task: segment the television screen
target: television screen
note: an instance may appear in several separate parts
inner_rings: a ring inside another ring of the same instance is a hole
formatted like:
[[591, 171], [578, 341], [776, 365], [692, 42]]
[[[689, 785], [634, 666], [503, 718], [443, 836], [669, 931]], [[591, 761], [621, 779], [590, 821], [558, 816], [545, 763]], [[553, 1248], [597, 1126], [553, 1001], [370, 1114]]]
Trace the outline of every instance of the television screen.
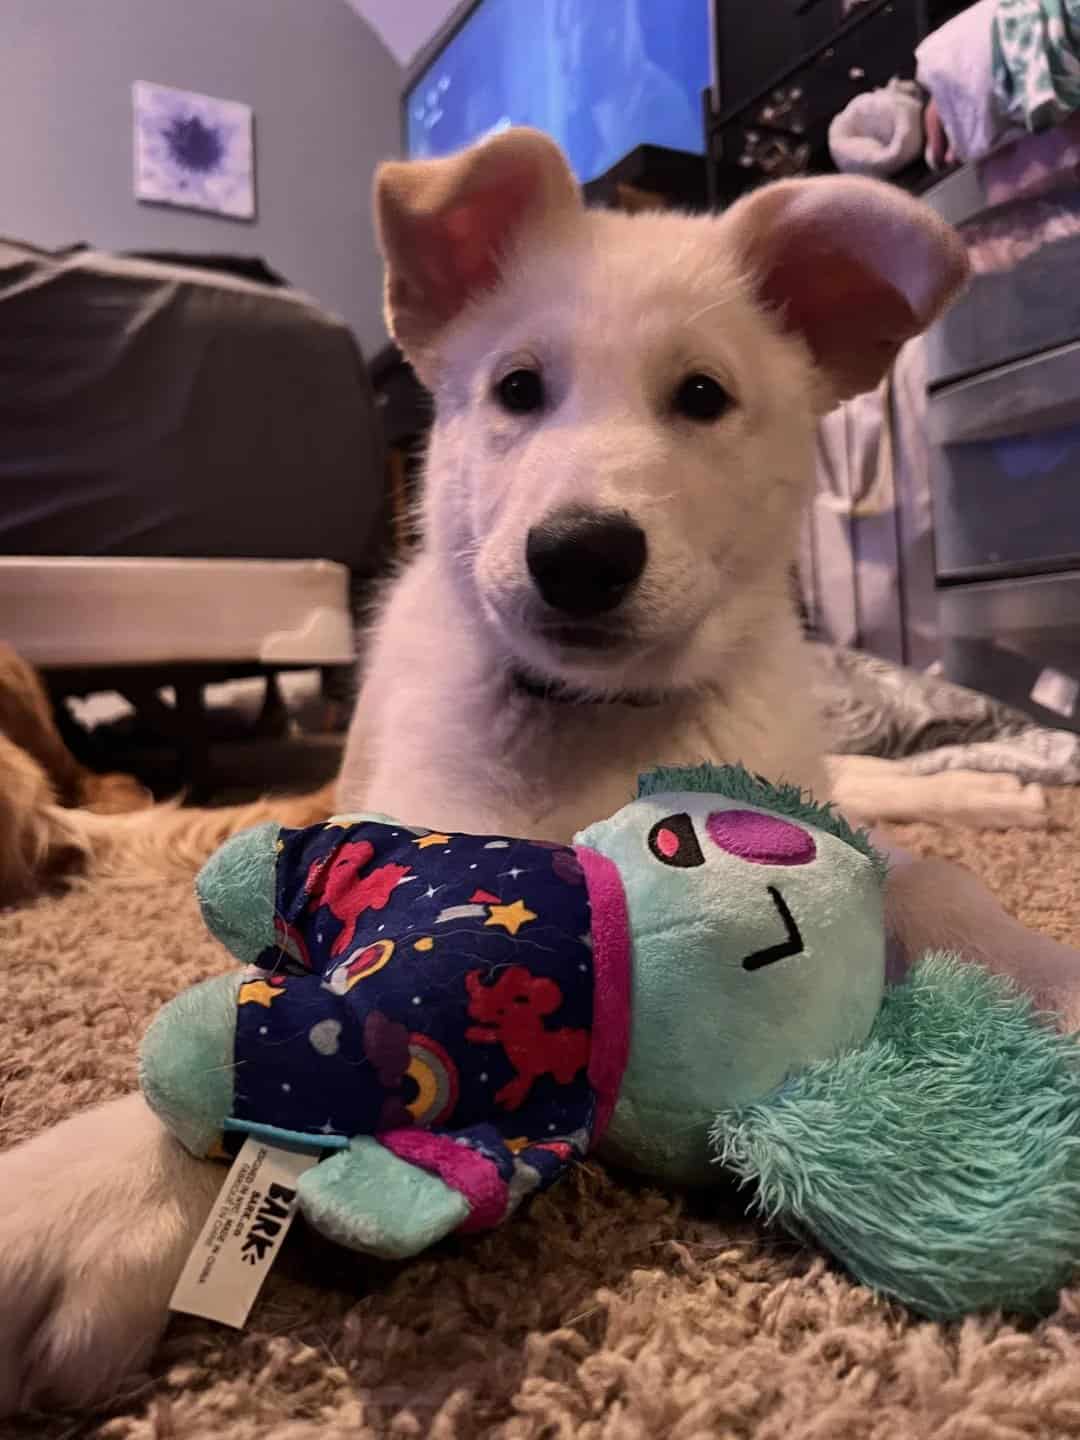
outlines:
[[603, 173], [637, 146], [648, 143], [701, 154], [704, 145], [701, 96], [711, 79], [709, 0], [482, 0], [412, 84], [404, 97], [406, 150], [411, 158], [442, 155], [511, 124], [529, 124], [548, 132], [563, 146], [582, 184]]

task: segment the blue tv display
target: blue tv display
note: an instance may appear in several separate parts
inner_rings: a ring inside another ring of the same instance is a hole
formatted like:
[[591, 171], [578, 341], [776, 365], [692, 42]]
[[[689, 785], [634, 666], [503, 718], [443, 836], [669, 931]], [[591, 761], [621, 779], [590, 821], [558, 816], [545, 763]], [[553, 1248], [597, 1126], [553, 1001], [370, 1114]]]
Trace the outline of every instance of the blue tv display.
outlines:
[[443, 155], [511, 124], [532, 124], [560, 142], [582, 184], [599, 176], [639, 144], [652, 144], [701, 154], [704, 144], [701, 95], [711, 80], [709, 0], [481, 0], [408, 89], [403, 100], [406, 151], [410, 158]]

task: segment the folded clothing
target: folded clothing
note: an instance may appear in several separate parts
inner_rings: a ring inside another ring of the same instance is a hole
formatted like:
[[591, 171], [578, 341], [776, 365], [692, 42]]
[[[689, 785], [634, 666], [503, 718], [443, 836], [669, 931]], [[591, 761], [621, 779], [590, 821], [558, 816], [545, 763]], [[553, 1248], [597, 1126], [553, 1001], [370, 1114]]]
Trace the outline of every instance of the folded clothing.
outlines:
[[895, 175], [918, 157], [923, 147], [922, 99], [918, 87], [895, 77], [886, 87], [858, 95], [831, 122], [828, 134], [829, 149], [834, 162], [840, 171], [884, 177]]
[[992, 30], [992, 63], [995, 104], [1001, 114], [1013, 124], [1035, 132], [1059, 124], [1080, 107], [1080, 0], [999, 0]]
[[916, 49], [916, 79], [932, 95], [956, 160], [964, 162], [983, 156], [1019, 132], [999, 108], [994, 90], [994, 24], [997, 0], [980, 0], [932, 33]]

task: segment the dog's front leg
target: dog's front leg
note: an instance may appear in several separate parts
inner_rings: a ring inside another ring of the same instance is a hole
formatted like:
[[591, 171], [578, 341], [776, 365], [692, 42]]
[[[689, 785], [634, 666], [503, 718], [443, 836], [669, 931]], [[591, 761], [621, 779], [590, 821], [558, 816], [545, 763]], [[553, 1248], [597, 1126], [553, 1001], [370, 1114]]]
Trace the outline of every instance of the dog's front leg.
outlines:
[[225, 1167], [193, 1159], [171, 1138], [137, 1093], [76, 1116], [0, 1155], [0, 1416], [35, 1406], [81, 1406], [113, 1394], [124, 1377], [145, 1364], [166, 1323], [168, 1298], [225, 1175]]
[[909, 965], [928, 949], [953, 951], [1009, 978], [1033, 997], [1038, 1007], [1060, 1015], [1063, 1029], [1080, 1031], [1080, 952], [1031, 930], [1009, 915], [977, 876], [954, 862], [913, 857], [881, 833], [873, 834], [874, 843], [889, 856], [890, 871], [886, 894], [886, 912], [890, 939], [903, 964]]

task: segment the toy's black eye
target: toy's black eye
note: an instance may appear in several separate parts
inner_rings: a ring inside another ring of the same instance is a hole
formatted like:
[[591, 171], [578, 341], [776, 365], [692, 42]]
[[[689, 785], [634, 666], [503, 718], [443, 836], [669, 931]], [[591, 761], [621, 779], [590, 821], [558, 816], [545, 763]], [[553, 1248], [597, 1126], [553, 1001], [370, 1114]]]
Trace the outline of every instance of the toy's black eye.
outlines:
[[545, 401], [545, 389], [541, 375], [533, 369], [520, 368], [512, 371], [502, 378], [495, 387], [495, 394], [499, 404], [508, 412], [514, 414], [526, 414], [541, 410]]
[[648, 847], [653, 856], [666, 865], [678, 868], [691, 868], [703, 865], [705, 861], [689, 815], [682, 813], [657, 821], [648, 835]]
[[710, 423], [720, 419], [733, 404], [731, 397], [721, 384], [710, 376], [695, 372], [684, 379], [674, 393], [672, 404], [676, 414], [699, 423]]

